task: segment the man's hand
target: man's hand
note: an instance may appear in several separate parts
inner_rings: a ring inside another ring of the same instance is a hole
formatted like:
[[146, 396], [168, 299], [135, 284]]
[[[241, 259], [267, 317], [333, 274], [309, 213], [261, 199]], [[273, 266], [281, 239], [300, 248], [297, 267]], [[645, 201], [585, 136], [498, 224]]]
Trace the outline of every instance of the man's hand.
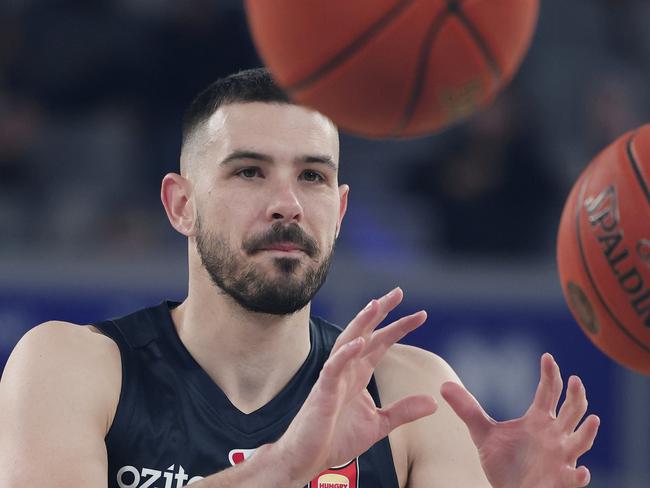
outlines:
[[337, 340], [319, 378], [300, 411], [275, 447], [286, 453], [286, 465], [291, 467], [293, 480], [307, 482], [324, 469], [346, 463], [364, 452], [398, 426], [433, 413], [438, 406], [430, 395], [415, 395], [404, 398], [384, 408], [378, 409], [366, 389], [375, 368], [389, 347], [426, 321], [426, 313], [422, 311], [402, 318], [379, 330], [374, 330], [402, 300], [403, 292], [397, 288], [378, 300], [374, 300], [354, 318]]
[[478, 449], [483, 469], [493, 488], [574, 488], [587, 486], [590, 480], [590, 473], [585, 466], [576, 467], [577, 459], [591, 448], [597, 433], [600, 421], [597, 416], [591, 415], [578, 427], [587, 409], [587, 401], [584, 387], [578, 376], [569, 377], [566, 399], [557, 414], [557, 407], [563, 386], [559, 368], [551, 355], [547, 353], [541, 357], [541, 377], [533, 403], [522, 418], [505, 422], [496, 422], [488, 416], [473, 396], [457, 383], [447, 382], [442, 385], [441, 394], [467, 426], [473, 441]]

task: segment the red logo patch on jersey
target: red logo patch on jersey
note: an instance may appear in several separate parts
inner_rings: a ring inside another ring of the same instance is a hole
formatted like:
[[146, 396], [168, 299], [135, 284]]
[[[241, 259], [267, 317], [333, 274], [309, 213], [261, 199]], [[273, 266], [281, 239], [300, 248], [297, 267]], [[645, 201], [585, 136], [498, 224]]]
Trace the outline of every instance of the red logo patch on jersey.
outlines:
[[308, 488], [359, 488], [359, 479], [358, 458], [357, 458], [342, 466], [326, 470], [320, 474], [313, 480], [309, 484]]
[[241, 463], [253, 455], [256, 449], [234, 449], [229, 452], [228, 457], [230, 462], [232, 466], [234, 466]]

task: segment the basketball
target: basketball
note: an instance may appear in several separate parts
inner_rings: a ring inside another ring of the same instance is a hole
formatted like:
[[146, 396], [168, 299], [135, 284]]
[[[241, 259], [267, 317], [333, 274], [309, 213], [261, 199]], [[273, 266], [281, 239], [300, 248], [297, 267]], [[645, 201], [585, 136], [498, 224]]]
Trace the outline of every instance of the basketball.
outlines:
[[562, 289], [572, 314], [587, 336], [606, 354], [621, 364], [643, 374], [650, 376], [650, 123], [619, 138], [592, 161], [581, 175], [571, 191], [562, 213], [557, 244], [557, 258]]
[[327, 115], [343, 129], [367, 137], [402, 137], [423, 135], [437, 131], [465, 117], [491, 101], [499, 90], [513, 77], [530, 44], [537, 20], [539, 0], [326, 0], [247, 0], [245, 4], [249, 26], [258, 52], [276, 80], [296, 102], [313, 108]]

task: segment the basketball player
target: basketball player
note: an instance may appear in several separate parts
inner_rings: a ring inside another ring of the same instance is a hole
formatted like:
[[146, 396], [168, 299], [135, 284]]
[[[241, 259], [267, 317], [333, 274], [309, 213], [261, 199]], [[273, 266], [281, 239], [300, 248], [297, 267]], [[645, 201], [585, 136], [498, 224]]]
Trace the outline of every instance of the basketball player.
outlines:
[[541, 377], [534, 401], [523, 418], [499, 423], [488, 417], [445, 362], [432, 353], [394, 343], [426, 320], [425, 311], [404, 317], [379, 330], [374, 329], [404, 298], [399, 287], [371, 302], [342, 330], [310, 315], [310, 301], [324, 281], [346, 209], [349, 187], [338, 183], [339, 146], [336, 126], [323, 115], [290, 103], [263, 70], [251, 70], [218, 81], [197, 97], [186, 114], [180, 174], [167, 174], [162, 181], [161, 198], [172, 226], [189, 239], [189, 291], [182, 304], [166, 302], [121, 318], [83, 327], [53, 321], [34, 328], [19, 342], [7, 364], [0, 388], [0, 486], [64, 488], [178, 488], [191, 484], [197, 488], [255, 487], [322, 488], [481, 488], [565, 488], [587, 486], [590, 475], [586, 467], [576, 467], [576, 459], [591, 448], [600, 421], [592, 414], [578, 427], [587, 407], [585, 391], [578, 377], [569, 379], [567, 399], [556, 413], [563, 382], [557, 365], [548, 353], [541, 358]]

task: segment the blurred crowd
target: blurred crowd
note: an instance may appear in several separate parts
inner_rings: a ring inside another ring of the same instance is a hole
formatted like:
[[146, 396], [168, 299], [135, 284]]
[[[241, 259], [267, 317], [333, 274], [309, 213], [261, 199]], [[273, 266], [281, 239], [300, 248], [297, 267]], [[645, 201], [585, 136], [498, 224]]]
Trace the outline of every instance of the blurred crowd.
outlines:
[[217, 77], [258, 63], [246, 28], [244, 14], [237, 4], [226, 9], [223, 2], [207, 0], [162, 1], [136, 0], [71, 0], [55, 1], [39, 0], [2, 3], [0, 34], [0, 226], [3, 230], [0, 246], [6, 248], [30, 246], [77, 248], [158, 244], [170, 233], [160, 226], [162, 216], [157, 196], [161, 174], [177, 169], [182, 111], [195, 93]]
[[[182, 111], [193, 95], [216, 77], [260, 64], [250, 38], [241, 2], [214, 0], [4, 0], [0, 5], [0, 249], [3, 253], [65, 249], [71, 252], [165, 246], [174, 234], [169, 231], [157, 197], [161, 175], [177, 168]], [[646, 0], [544, 0], [533, 46], [514, 82], [490, 107], [456, 127], [417, 143], [418, 150], [400, 162], [402, 178], [378, 190], [390, 199], [412, 199], [416, 217], [400, 223], [421, 228], [423, 252], [469, 254], [489, 257], [496, 255], [538, 256], [552, 253], [555, 229], [563, 200], [580, 170], [601, 149], [625, 131], [650, 121], [647, 87], [650, 71], [650, 3]], [[379, 189], [360, 186], [354, 196], [357, 203]], [[385, 226], [386, 234], [409, 233], [394, 222]], [[365, 246], [381, 245], [369, 236]], [[355, 154], [347, 154], [345, 160], [355, 160]]]

